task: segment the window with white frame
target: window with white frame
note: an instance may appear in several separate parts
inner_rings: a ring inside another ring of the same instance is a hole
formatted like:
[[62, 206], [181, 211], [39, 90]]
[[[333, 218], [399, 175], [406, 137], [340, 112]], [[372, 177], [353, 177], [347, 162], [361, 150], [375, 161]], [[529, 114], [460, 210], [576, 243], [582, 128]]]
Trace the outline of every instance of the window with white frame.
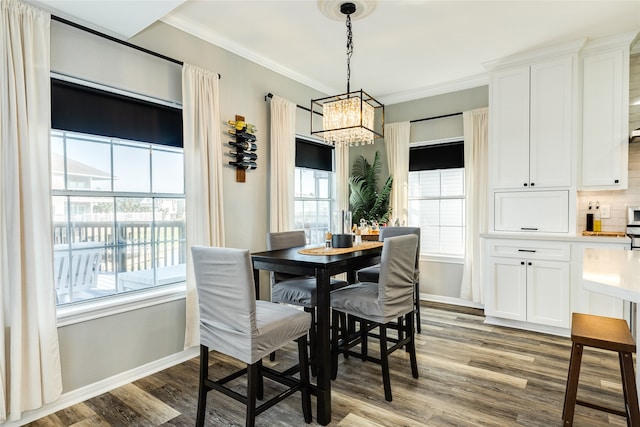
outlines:
[[297, 138], [296, 145], [295, 189], [294, 200], [294, 229], [304, 229], [308, 244], [319, 244], [325, 241], [325, 232], [330, 231], [331, 217], [334, 201], [333, 147], [328, 145]]
[[[115, 119], [110, 125], [108, 117], [92, 125], [90, 115], [85, 116], [72, 105], [64, 105], [82, 98], [83, 88], [65, 83], [52, 85], [52, 123], [51, 140], [52, 198], [55, 287], [58, 305], [84, 302], [134, 291], [150, 290], [160, 286], [184, 282], [186, 273], [186, 252], [183, 150], [180, 141], [167, 141], [167, 133], [147, 122], [149, 132], [165, 135], [157, 138], [145, 132], [137, 133], [143, 141], [100, 135], [110, 126], [118, 129], [113, 133], [127, 135], [137, 134], [135, 122], [144, 123], [145, 118], [153, 120], [153, 106], [146, 105], [142, 110], [134, 107], [137, 117], [127, 125], [126, 119]], [[94, 87], [86, 92], [97, 103], [95, 96], [111, 97], [108, 93], [97, 93]], [[86, 101], [81, 107], [95, 112], [108, 107], [92, 104], [89, 108]], [[79, 132], [73, 129], [91, 130], [92, 126], [100, 134]], [[173, 138], [181, 132], [181, 118], [172, 127], [179, 127]], [[61, 101], [60, 97], [68, 93], [67, 88], [76, 92]], [[118, 95], [118, 104], [129, 102], [122, 95]], [[160, 144], [147, 141], [155, 138], [162, 140]], [[139, 100], [131, 99], [130, 103], [139, 104]], [[170, 114], [182, 116], [179, 110]], [[163, 120], [164, 127], [171, 120]]]
[[465, 209], [464, 177], [463, 158], [463, 146], [461, 142], [456, 144], [445, 144], [425, 146], [410, 149], [410, 169], [408, 179], [408, 200], [409, 213], [408, 217], [409, 225], [421, 227], [421, 253], [428, 255], [463, 257], [464, 253]]
[[304, 229], [307, 237], [308, 244], [315, 244], [324, 242], [325, 238], [325, 232], [329, 231], [330, 223], [330, 218], [332, 210], [332, 172], [295, 167], [295, 190], [294, 205], [295, 229]]

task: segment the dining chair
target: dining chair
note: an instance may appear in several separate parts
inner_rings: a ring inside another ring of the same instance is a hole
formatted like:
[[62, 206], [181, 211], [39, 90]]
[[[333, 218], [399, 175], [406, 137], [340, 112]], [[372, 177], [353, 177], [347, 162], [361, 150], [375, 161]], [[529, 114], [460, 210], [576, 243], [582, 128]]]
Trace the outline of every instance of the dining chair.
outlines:
[[[414, 300], [417, 332], [421, 333], [420, 297], [420, 288], [419, 284], [420, 274], [419, 268], [420, 246], [420, 227], [383, 227], [380, 229], [379, 240], [384, 242], [384, 238], [410, 234], [415, 234], [418, 238], [418, 245], [415, 258], [414, 283]], [[356, 274], [358, 281], [363, 282], [377, 282], [380, 271], [380, 263], [372, 266], [361, 269]]]
[[[302, 276], [285, 273], [271, 272], [271, 301], [274, 302], [294, 305], [303, 307], [305, 311], [311, 314], [312, 321], [309, 333], [310, 352], [312, 363], [312, 371], [315, 372], [316, 322], [316, 313], [317, 295], [316, 280], [315, 276]], [[306, 245], [306, 237], [303, 230], [294, 230], [296, 231], [274, 232], [267, 233], [267, 250], [273, 250], [286, 249], [297, 247], [301, 247]], [[330, 286], [332, 290], [341, 288], [347, 286], [348, 282], [342, 280], [330, 278]], [[271, 360], [274, 360], [275, 354], [271, 354]]]
[[[215, 247], [195, 246], [191, 248], [193, 260], [200, 315], [200, 363], [199, 388], [196, 426], [203, 426], [208, 391], [216, 390], [246, 405], [246, 426], [254, 426], [256, 416], [280, 401], [299, 391], [302, 397], [302, 410], [305, 422], [310, 423], [312, 418], [309, 384], [307, 343], [306, 335], [311, 323], [310, 315], [304, 311], [265, 301], [256, 301], [252, 264], [248, 250]], [[262, 365], [262, 358], [293, 340], [297, 341], [299, 365], [284, 372], [280, 372]], [[244, 362], [246, 367], [221, 379], [215, 380], [209, 377], [209, 353], [211, 349]], [[256, 407], [256, 399], [263, 400], [263, 375], [289, 388]], [[247, 374], [247, 388], [244, 396], [225, 384]], [[299, 380], [292, 376], [299, 371]]]
[[[419, 238], [413, 234], [386, 238], [382, 249], [379, 279], [376, 283], [368, 282], [354, 284], [331, 293], [332, 321], [334, 325], [332, 332], [332, 377], [336, 379], [338, 367], [338, 355], [343, 354], [345, 358], [350, 354], [381, 365], [385, 396], [386, 401], [392, 401], [389, 368], [389, 355], [398, 349], [405, 348], [409, 354], [412, 374], [414, 378], [418, 378], [418, 372], [415, 348], [414, 315], [414, 262]], [[356, 353], [350, 349], [365, 342], [366, 334], [375, 328], [379, 328], [380, 358], [373, 357], [367, 352]], [[354, 332], [343, 326], [347, 316], [360, 323], [360, 331]], [[387, 329], [398, 327], [398, 339], [393, 339], [387, 336]], [[395, 321], [404, 315], [404, 322], [394, 325]]]

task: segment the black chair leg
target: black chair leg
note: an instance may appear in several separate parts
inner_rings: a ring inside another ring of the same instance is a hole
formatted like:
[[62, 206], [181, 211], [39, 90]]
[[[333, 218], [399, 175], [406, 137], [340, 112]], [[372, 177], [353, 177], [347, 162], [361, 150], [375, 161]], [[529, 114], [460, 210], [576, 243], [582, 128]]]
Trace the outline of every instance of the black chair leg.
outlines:
[[334, 381], [337, 377], [339, 347], [340, 316], [340, 314], [338, 311], [332, 310], [332, 323], [333, 327], [332, 330], [331, 353], [331, 377]]
[[421, 324], [420, 303], [420, 292], [419, 283], [415, 283], [415, 309], [416, 327], [417, 333], [421, 333]]
[[311, 308], [305, 307], [304, 311], [311, 314], [311, 327], [309, 331], [309, 352], [311, 363], [311, 371], [313, 376], [317, 376], [318, 365], [317, 367], [316, 353], [315, 349], [317, 344], [316, 321], [316, 312], [315, 308]]
[[380, 356], [382, 369], [383, 382], [384, 384], [385, 399], [390, 402], [392, 401], [392, 395], [391, 391], [390, 378], [388, 358], [387, 335], [386, 326], [382, 324], [379, 325]]
[[264, 396], [264, 385], [262, 371], [262, 360], [261, 360], [257, 362], [258, 366], [258, 373], [257, 384], [256, 397], [258, 400], [262, 400]]
[[360, 318], [359, 322], [360, 322], [361, 352], [361, 360], [366, 362], [368, 354], [368, 324], [366, 320]]
[[307, 424], [312, 421], [311, 402], [309, 384], [309, 368], [308, 361], [309, 359], [307, 351], [307, 341], [306, 336], [303, 336], [297, 340], [298, 344], [299, 361], [300, 369], [300, 380], [303, 386], [301, 390], [302, 409], [305, 421]]
[[203, 427], [204, 423], [206, 408], [206, 402], [208, 390], [205, 384], [205, 381], [208, 377], [208, 358], [209, 354], [208, 347], [201, 345], [200, 348], [200, 361], [199, 384], [198, 401], [196, 423], [196, 427]]
[[246, 427], [255, 427], [256, 407], [256, 400], [258, 384], [258, 378], [260, 375], [258, 362], [247, 366], [247, 392], [246, 415]]
[[419, 378], [417, 363], [415, 344], [415, 337], [414, 326], [413, 324], [414, 320], [413, 313], [406, 314], [406, 327], [407, 325], [406, 333], [409, 338], [409, 342], [407, 346], [407, 351], [409, 352], [412, 374], [414, 378]]

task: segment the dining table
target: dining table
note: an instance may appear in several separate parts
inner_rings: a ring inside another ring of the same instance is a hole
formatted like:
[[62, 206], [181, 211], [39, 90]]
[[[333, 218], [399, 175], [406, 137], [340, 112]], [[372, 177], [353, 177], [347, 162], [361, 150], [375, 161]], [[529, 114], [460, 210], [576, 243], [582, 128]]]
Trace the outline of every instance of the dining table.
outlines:
[[299, 247], [253, 253], [252, 258], [256, 288], [259, 291], [259, 272], [262, 270], [300, 275], [306, 275], [315, 276], [317, 289], [316, 316], [317, 326], [317, 339], [316, 346], [317, 367], [316, 384], [311, 387], [312, 394], [317, 396], [317, 420], [320, 425], [328, 425], [331, 421], [331, 397], [330, 300], [330, 277], [338, 274], [346, 273], [348, 283], [355, 283], [355, 274], [357, 270], [375, 264], [379, 262], [382, 249], [382, 242], [364, 242], [351, 248]]

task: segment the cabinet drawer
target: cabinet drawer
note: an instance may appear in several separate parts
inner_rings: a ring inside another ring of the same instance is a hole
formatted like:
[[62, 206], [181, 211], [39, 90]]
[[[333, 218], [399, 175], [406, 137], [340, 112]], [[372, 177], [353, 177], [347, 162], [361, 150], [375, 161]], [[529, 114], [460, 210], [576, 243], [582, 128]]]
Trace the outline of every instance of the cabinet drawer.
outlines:
[[570, 261], [570, 244], [535, 241], [501, 240], [492, 240], [488, 242], [488, 255], [494, 257], [503, 257], [525, 259], [533, 260], [538, 259], [558, 261]]
[[560, 233], [569, 233], [569, 192], [565, 190], [557, 191], [496, 192], [494, 196], [494, 231], [519, 232]]

